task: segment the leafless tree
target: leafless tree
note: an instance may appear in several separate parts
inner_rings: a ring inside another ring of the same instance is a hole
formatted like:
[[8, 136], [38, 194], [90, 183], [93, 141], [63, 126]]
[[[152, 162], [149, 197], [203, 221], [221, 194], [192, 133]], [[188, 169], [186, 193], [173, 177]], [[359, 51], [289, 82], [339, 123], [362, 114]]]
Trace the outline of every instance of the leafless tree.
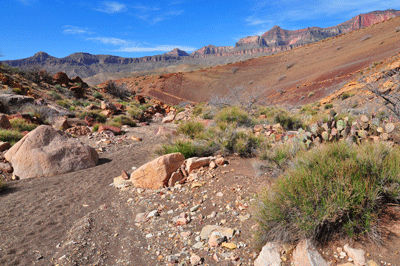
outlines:
[[248, 112], [251, 112], [254, 107], [260, 100], [263, 94], [264, 90], [259, 89], [258, 87], [253, 89], [248, 89], [243, 86], [240, 86], [229, 89], [229, 93], [225, 96], [215, 96], [210, 99], [209, 104], [220, 107], [224, 107], [228, 106], [239, 105]]
[[[370, 91], [375, 95], [384, 100], [384, 104], [394, 115], [400, 121], [400, 84], [399, 86], [400, 78], [400, 69], [392, 69], [392, 70], [385, 72], [380, 78], [373, 82], [368, 83], [364, 82], [366, 88]], [[384, 83], [389, 80], [393, 82], [394, 86], [391, 90], [380, 90], [379, 85]], [[378, 81], [382, 80], [382, 82]]]

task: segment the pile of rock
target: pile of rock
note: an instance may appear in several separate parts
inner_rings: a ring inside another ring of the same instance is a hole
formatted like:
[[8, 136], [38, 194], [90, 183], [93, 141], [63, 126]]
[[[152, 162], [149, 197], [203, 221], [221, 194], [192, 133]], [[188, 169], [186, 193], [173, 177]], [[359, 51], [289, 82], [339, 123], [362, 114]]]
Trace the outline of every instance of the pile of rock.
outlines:
[[85, 92], [85, 88], [89, 88], [88, 84], [83, 81], [80, 77], [77, 77], [70, 79], [65, 72], [57, 72], [53, 77], [53, 83], [56, 84], [63, 85], [68, 88], [72, 92], [73, 92], [76, 98], [83, 98]]
[[122, 175], [114, 178], [114, 184], [116, 188], [124, 188], [132, 186], [149, 189], [160, 189], [164, 187], [169, 187], [173, 186], [177, 183], [181, 184], [187, 181], [196, 181], [196, 175], [195, 171], [205, 167], [213, 169], [228, 162], [222, 157], [205, 157], [199, 158], [195, 157], [185, 160], [184, 156], [180, 153], [173, 153], [158, 157], [152, 161], [143, 165], [137, 169], [129, 176], [123, 173]]

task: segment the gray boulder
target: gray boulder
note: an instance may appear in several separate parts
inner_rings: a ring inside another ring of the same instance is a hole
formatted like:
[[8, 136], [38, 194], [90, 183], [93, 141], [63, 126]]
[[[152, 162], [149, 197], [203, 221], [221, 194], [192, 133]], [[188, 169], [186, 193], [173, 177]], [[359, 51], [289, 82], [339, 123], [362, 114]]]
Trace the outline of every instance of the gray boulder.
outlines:
[[34, 177], [48, 177], [64, 173], [70, 172], [95, 166], [98, 162], [98, 154], [93, 148], [81, 143], [66, 133], [62, 131], [57, 130], [50, 126], [41, 125], [37, 128], [28, 134], [12, 147], [8, 151], [5, 155], [6, 160], [10, 162], [14, 169], [14, 174], [22, 179]]

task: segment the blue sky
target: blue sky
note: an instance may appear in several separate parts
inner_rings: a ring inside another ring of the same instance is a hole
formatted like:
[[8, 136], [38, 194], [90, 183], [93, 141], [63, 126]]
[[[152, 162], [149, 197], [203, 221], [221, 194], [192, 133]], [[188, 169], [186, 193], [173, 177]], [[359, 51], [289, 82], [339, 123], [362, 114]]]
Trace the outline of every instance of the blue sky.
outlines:
[[400, 9], [400, 0], [339, 0], [333, 1], [253, 0], [205, 0], [201, 1], [191, 0], [127, 1], [35, 0], [0, 0], [0, 51], [3, 56], [0, 60], [27, 58], [40, 51], [44, 51], [55, 57], [64, 57], [75, 52], [85, 52], [93, 54], [110, 54], [125, 57], [139, 57], [164, 53], [177, 47], [189, 53], [206, 45], [212, 44], [218, 46], [233, 46], [240, 38], [252, 35], [260, 35], [276, 25], [292, 30], [314, 26], [323, 27], [334, 26], [359, 14], [377, 10]]

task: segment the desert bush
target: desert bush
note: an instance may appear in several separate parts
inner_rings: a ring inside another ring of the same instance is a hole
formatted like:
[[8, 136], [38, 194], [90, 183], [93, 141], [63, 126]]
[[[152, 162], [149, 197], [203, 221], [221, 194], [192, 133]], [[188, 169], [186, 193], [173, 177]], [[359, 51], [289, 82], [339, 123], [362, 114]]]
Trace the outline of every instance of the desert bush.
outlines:
[[375, 232], [378, 217], [386, 203], [400, 201], [400, 147], [391, 147], [386, 144], [363, 143], [359, 146], [351, 146], [345, 142], [322, 145], [303, 154], [296, 159], [293, 166], [282, 175], [270, 188], [265, 190], [260, 197], [261, 201], [257, 219], [260, 229], [257, 235], [260, 242], [273, 241], [294, 242], [304, 237], [310, 238], [322, 243], [330, 239], [334, 233], [344, 233], [351, 237], [370, 232]]
[[329, 109], [333, 108], [333, 104], [332, 103], [328, 103], [324, 105], [324, 109]]
[[217, 123], [220, 122], [225, 122], [229, 123], [236, 122], [238, 126], [245, 125], [250, 126], [251, 124], [251, 120], [247, 112], [241, 108], [237, 106], [232, 106], [234, 107], [228, 107], [224, 108], [218, 112], [215, 116], [215, 120]]
[[131, 96], [131, 92], [128, 90], [124, 84], [117, 84], [114, 82], [110, 80], [104, 88], [107, 92], [109, 94], [117, 98], [120, 98], [122, 101], [130, 96]]
[[287, 112], [282, 112], [278, 113], [275, 117], [275, 122], [281, 124], [281, 126], [287, 130], [296, 130], [305, 126], [300, 118], [295, 115], [291, 114], [290, 113], [286, 111]]
[[93, 97], [99, 99], [103, 99], [103, 95], [100, 93], [96, 91], [96, 92], [93, 93]]
[[84, 119], [86, 116], [90, 117], [94, 119], [100, 123], [105, 123], [107, 119], [107, 117], [103, 114], [100, 113], [100, 111], [85, 111], [80, 113], [79, 112], [78, 116], [80, 119]]
[[346, 92], [341, 95], [341, 100], [344, 100], [348, 98], [353, 96], [355, 94], [348, 93]]
[[112, 119], [112, 121], [119, 124], [119, 126], [123, 125], [127, 125], [133, 127], [134, 127], [136, 126], [136, 122], [134, 121], [130, 118], [126, 116], [122, 115], [121, 116], [117, 116]]
[[165, 154], [167, 154], [179, 152], [183, 154], [186, 159], [191, 157], [202, 156], [203, 156], [202, 149], [203, 148], [197, 145], [191, 140], [178, 140], [173, 143], [169, 143], [161, 145], [156, 151], [156, 153], [160, 155]]
[[305, 151], [306, 149], [304, 144], [299, 141], [292, 140], [282, 143], [277, 144], [272, 147], [270, 146], [264, 146], [260, 153], [260, 159], [268, 161], [272, 167], [277, 167], [282, 170], [285, 169], [300, 151]]
[[19, 140], [23, 138], [23, 135], [18, 131], [14, 129], [0, 129], [0, 141], [6, 142], [10, 142], [12, 145], [19, 141]]
[[132, 106], [128, 108], [127, 109], [128, 114], [133, 118], [135, 119], [139, 119], [139, 118], [143, 113], [143, 112], [140, 108], [135, 105]]
[[56, 103], [61, 106], [65, 108], [69, 108], [70, 106], [70, 104], [68, 100], [57, 100]]
[[99, 128], [100, 124], [96, 124], [94, 125], [93, 126], [92, 132], [93, 130], [93, 132], [97, 132]]
[[10, 120], [10, 125], [11, 123], [12, 128], [20, 132], [27, 131], [31, 131], [35, 129], [38, 125], [31, 123], [27, 122], [25, 119], [21, 118], [15, 118]]
[[53, 117], [57, 116], [57, 111], [49, 107], [45, 106], [38, 105], [32, 104], [28, 104], [24, 106], [23, 105], [22, 112], [26, 112], [30, 114], [32, 117], [36, 117], [41, 120], [45, 122], [51, 120]]
[[314, 92], [310, 92], [308, 95], [308, 98], [312, 97], [314, 94]]
[[177, 132], [181, 133], [193, 139], [202, 133], [205, 127], [204, 126], [201, 122], [187, 121], [188, 122], [181, 123], [178, 128]]

